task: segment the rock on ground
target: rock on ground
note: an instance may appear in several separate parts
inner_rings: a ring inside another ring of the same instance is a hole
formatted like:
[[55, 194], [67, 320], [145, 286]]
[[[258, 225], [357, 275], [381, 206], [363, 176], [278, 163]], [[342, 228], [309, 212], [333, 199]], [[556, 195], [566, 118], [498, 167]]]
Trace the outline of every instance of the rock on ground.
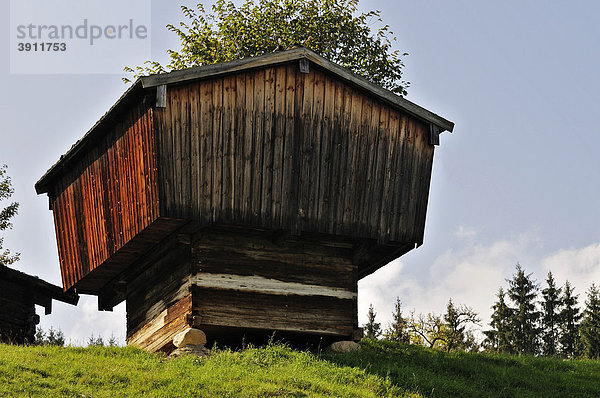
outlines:
[[359, 344], [353, 341], [339, 341], [334, 343], [329, 347], [330, 352], [331, 351], [337, 353], [343, 353], [355, 351], [360, 349], [361, 347]]
[[195, 345], [204, 346], [207, 342], [205, 333], [201, 330], [193, 328], [188, 328], [183, 331], [177, 334], [173, 339], [173, 345], [176, 347], [183, 347], [187, 345]]
[[185, 345], [178, 348], [173, 351], [169, 356], [170, 358], [174, 358], [183, 356], [188, 355], [192, 355], [200, 357], [208, 356], [209, 350], [205, 347], [201, 345]]

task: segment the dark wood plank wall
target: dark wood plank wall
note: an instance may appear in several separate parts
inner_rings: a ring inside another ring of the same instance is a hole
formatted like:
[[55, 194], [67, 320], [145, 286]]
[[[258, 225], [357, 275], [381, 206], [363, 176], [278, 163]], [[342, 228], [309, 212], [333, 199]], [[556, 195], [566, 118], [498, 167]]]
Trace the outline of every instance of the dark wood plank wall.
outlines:
[[52, 195], [55, 199], [52, 203], [64, 289], [68, 289], [109, 258], [159, 217], [158, 200], [156, 149], [153, 127], [152, 107], [139, 103], [122, 116], [82, 158], [54, 185]]
[[178, 218], [193, 218], [209, 223], [248, 225], [299, 232], [305, 231], [376, 239], [380, 242], [397, 241], [422, 244], [434, 147], [429, 144], [429, 126], [358, 90], [312, 65], [309, 74], [300, 73], [295, 63], [168, 87], [166, 108], [156, 110], [155, 119], [158, 136], [161, 215]]
[[189, 294], [189, 280], [191, 272], [190, 259], [190, 246], [179, 243], [176, 236], [164, 241], [145, 255], [143, 260], [135, 265], [141, 272], [128, 278], [126, 298], [127, 314], [127, 324], [128, 336], [137, 331], [138, 328], [153, 319], [160, 313], [181, 299]]
[[0, 311], [0, 342], [20, 344], [29, 343], [33, 343], [36, 325], [39, 323], [39, 317], [35, 312], [35, 305], [32, 296], [33, 292], [25, 286], [2, 278], [0, 281]]
[[353, 249], [351, 244], [329, 241], [325, 239], [310, 241], [292, 236], [280, 237], [240, 230], [230, 230], [224, 228], [210, 230], [195, 236], [192, 242], [192, 289], [193, 325], [204, 330], [213, 330], [217, 328], [234, 328], [272, 330], [291, 332], [326, 334], [348, 337], [358, 328], [357, 313], [357, 267], [352, 261]]
[[187, 318], [191, 313], [190, 278], [191, 280], [190, 246], [180, 242], [177, 235], [171, 235], [145, 254], [143, 258], [133, 267], [128, 270], [126, 294], [127, 328], [127, 343], [152, 351], [171, 348], [170, 344], [175, 334], [187, 327]]
[[223, 334], [248, 331], [282, 331], [296, 333], [310, 333], [351, 338], [358, 327], [357, 314], [357, 267], [352, 261], [354, 251], [352, 243], [315, 238], [311, 240], [292, 236], [273, 235], [272, 231], [235, 227], [215, 226], [195, 232], [173, 234], [151, 250], [127, 272], [126, 304], [127, 308], [127, 343], [152, 351], [171, 349], [171, 341], [174, 335], [190, 325], [206, 331], [208, 338], [218, 340]]

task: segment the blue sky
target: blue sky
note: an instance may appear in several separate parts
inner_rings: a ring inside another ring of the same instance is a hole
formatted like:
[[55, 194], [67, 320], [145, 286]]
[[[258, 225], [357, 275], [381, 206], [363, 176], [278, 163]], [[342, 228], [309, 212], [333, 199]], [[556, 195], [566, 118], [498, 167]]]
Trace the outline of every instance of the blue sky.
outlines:
[[[412, 83], [407, 98], [457, 123], [453, 134], [444, 133], [436, 150], [424, 245], [359, 282], [359, 316], [363, 323], [369, 303], [373, 303], [383, 324], [389, 321], [395, 296], [400, 296], [406, 310], [443, 312], [448, 297], [475, 308], [487, 324], [495, 291], [510, 277], [517, 261], [541, 283], [550, 269], [560, 284], [569, 279], [582, 297], [592, 280], [600, 284], [600, 222], [598, 173], [600, 165], [595, 146], [598, 133], [597, 107], [600, 102], [600, 27], [598, 23], [600, 3], [589, 1], [566, 2], [528, 1], [481, 2], [475, 1], [363, 1], [359, 4], [363, 10], [378, 9], [397, 37], [396, 48], [408, 52], [404, 77]], [[1, 133], [0, 163], [7, 163], [21, 208], [12, 230], [5, 233], [5, 246], [23, 254], [17, 268], [60, 285], [60, 278], [53, 222], [45, 196], [37, 196], [32, 185], [73, 143], [83, 135], [126, 89], [118, 74], [76, 74], [19, 75], [10, 73], [10, 33], [7, 27], [0, 36], [0, 107]], [[83, 343], [92, 334], [125, 338], [124, 306], [120, 306], [112, 313], [97, 313], [95, 297], [84, 297], [76, 308], [55, 302], [53, 315], [41, 316], [43, 328], [60, 327], [73, 343]], [[165, 29], [166, 24], [182, 20], [178, 2], [151, 1], [152, 58], [164, 62], [166, 48], [178, 48], [177, 37]], [[0, 23], [10, 27], [9, 0], [0, 0]]]

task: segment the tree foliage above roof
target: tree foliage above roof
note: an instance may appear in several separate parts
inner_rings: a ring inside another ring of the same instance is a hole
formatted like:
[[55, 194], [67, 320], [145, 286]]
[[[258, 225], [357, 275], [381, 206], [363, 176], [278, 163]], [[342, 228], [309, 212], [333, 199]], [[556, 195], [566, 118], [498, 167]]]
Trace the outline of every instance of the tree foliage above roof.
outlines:
[[[246, 0], [239, 8], [232, 1], [218, 0], [212, 7], [212, 12], [207, 12], [202, 4], [198, 4], [196, 9], [182, 6], [182, 11], [186, 19], [177, 25], [167, 25], [167, 29], [177, 34], [182, 42], [180, 51], [168, 50], [171, 61], [166, 67], [155, 61], [147, 61], [134, 69], [126, 67], [125, 71], [134, 72], [136, 77], [256, 56], [295, 46], [303, 46], [383, 87], [404, 96], [409, 83], [402, 79], [403, 62], [402, 57], [408, 54], [394, 50], [392, 44], [396, 39], [388, 25], [382, 25], [381, 11], [358, 12], [358, 0]], [[371, 27], [379, 24], [378, 28]]]

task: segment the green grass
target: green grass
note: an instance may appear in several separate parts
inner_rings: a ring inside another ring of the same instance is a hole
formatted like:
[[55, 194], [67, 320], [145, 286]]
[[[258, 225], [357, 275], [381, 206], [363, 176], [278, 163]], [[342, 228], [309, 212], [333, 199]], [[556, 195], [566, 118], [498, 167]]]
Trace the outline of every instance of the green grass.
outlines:
[[259, 349], [252, 348], [239, 352], [224, 350], [214, 350], [209, 358], [197, 358], [187, 357], [170, 360], [161, 355], [148, 353], [132, 348], [81, 348], [23, 347], [0, 345], [0, 396], [21, 397], [64, 397], [254, 397], [386, 397], [403, 396], [402, 390], [380, 376], [370, 374], [360, 369], [335, 365], [306, 352], [297, 352], [278, 344]]
[[344, 366], [352, 366], [389, 379], [393, 384], [411, 391], [419, 391], [423, 396], [446, 397], [600, 397], [600, 361], [584, 360], [566, 360], [555, 358], [543, 358], [527, 356], [515, 356], [491, 354], [447, 353], [431, 349], [382, 341], [362, 340], [363, 351], [345, 354], [329, 358], [332, 362]]
[[159, 354], [151, 354], [132, 348], [75, 348], [0, 346], [0, 397], [141, 397], [398, 397], [600, 397], [600, 362], [466, 353], [449, 354], [424, 348], [379, 341], [363, 340], [363, 350], [354, 353], [319, 356], [305, 352], [299, 352], [280, 345], [273, 345], [236, 352], [225, 350], [213, 350], [209, 358], [186, 357], [170, 360]]

